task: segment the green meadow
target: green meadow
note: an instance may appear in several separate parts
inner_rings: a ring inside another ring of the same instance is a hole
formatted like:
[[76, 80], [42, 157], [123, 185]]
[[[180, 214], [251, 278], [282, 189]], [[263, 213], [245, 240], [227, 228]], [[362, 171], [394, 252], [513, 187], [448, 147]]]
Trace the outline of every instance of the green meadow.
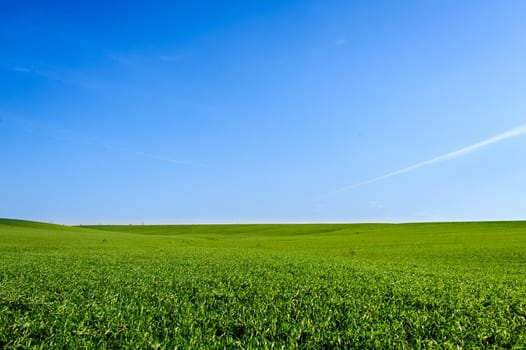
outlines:
[[91, 226], [71, 227], [15, 220], [0, 219], [0, 349], [40, 348], [151, 349], [351, 349], [423, 349], [526, 348], [526, 222], [429, 223], [407, 224], [211, 225], [139, 226]]

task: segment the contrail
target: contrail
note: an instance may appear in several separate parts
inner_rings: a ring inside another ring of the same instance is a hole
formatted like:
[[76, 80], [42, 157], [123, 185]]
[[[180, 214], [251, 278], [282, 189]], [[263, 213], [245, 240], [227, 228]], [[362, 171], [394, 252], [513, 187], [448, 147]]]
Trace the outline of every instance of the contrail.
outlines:
[[337, 189], [326, 194], [329, 195], [344, 192], [350, 190], [369, 184], [377, 182], [413, 171], [433, 164], [464, 156], [487, 146], [512, 138], [524, 135], [526, 134], [526, 124], [520, 126], [482, 141], [449, 153], [444, 154], [428, 160], [423, 161], [407, 167], [376, 177], [370, 179]]

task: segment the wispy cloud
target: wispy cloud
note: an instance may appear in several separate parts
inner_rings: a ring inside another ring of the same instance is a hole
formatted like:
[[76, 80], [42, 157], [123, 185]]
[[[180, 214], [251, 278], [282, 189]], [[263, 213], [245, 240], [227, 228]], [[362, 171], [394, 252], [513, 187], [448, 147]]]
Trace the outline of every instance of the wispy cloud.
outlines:
[[381, 181], [393, 177], [408, 173], [427, 166], [461, 157], [473, 152], [477, 151], [483, 148], [502, 141], [519, 136], [526, 135], [526, 124], [520, 126], [507, 131], [461, 149], [438, 156], [395, 171], [390, 172], [380, 176], [337, 189], [326, 194], [327, 195], [335, 194], [347, 191], [366, 185]]
[[32, 68], [25, 67], [21, 66], [16, 66], [15, 68], [14, 66], [12, 70], [16, 72], [26, 73], [30, 73], [32, 72]]
[[381, 209], [385, 206], [380, 202], [376, 201], [369, 201], [368, 205], [369, 205], [370, 208], [377, 209]]
[[34, 120], [0, 110], [0, 122], [9, 122], [16, 125], [20, 128], [27, 132], [62, 141], [93, 146], [96, 147], [113, 150], [135, 155], [140, 157], [154, 160], [166, 163], [170, 163], [179, 165], [203, 168], [220, 172], [225, 172], [221, 169], [212, 165], [200, 162], [178, 159], [162, 155], [142, 151], [133, 148], [129, 146], [91, 136], [87, 136], [70, 129], [60, 128], [44, 123], [38, 122]]
[[347, 44], [347, 39], [344, 37], [340, 37], [335, 39], [330, 43], [331, 48], [332, 47], [339, 47], [343, 46]]
[[159, 60], [167, 62], [174, 62], [179, 61], [185, 56], [178, 54], [180, 55], [159, 55], [158, 58]]
[[31, 74], [50, 80], [83, 88], [92, 88], [98, 85], [91, 79], [78, 72], [67, 69], [60, 68], [44, 64], [39, 64], [37, 65], [18, 65], [11, 68], [11, 70], [22, 74]]
[[111, 52], [110, 52], [106, 54], [107, 58], [116, 63], [123, 66], [134, 66], [136, 63], [137, 59], [138, 58], [133, 55], [127, 55]]
[[127, 67], [133, 67], [138, 66], [144, 64], [151, 64], [155, 62], [164, 62], [168, 63], [181, 61], [185, 56], [182, 54], [140, 54], [128, 53], [108, 52], [107, 55], [108, 58], [118, 64]]

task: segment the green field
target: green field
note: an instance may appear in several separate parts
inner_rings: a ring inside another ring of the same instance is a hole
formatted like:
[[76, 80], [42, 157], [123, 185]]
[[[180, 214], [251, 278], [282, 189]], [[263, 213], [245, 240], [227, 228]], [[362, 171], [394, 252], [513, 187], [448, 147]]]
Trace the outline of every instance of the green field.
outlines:
[[291, 348], [314, 349], [352, 348], [454, 348], [526, 348], [526, 222], [386, 224], [132, 226], [93, 226], [71, 227], [2, 219], [0, 223], [0, 348], [134, 348], [138, 349]]

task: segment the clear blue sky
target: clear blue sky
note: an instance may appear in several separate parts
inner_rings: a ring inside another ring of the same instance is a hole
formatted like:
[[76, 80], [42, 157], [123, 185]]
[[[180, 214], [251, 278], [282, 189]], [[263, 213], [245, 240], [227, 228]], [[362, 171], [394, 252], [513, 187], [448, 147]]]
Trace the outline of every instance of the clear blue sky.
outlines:
[[310, 1], [96, 1], [3, 1], [0, 8], [0, 216], [67, 223], [294, 222], [299, 221], [386, 221], [526, 219], [526, 131], [526, 63], [526, 1]]

